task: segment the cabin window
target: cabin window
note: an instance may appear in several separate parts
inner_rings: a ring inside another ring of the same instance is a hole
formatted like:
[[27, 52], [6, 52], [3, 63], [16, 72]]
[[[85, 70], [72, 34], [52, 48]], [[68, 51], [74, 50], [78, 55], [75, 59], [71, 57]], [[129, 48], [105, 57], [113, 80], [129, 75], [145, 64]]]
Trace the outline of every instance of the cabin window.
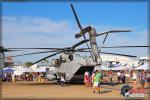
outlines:
[[70, 61], [74, 60], [73, 59], [73, 55], [71, 53], [69, 56]]

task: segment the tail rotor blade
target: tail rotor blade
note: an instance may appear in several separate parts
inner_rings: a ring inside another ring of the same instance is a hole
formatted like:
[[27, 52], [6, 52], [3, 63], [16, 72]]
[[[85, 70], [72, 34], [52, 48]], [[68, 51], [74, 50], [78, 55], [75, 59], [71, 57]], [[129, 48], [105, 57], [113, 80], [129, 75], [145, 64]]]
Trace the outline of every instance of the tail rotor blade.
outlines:
[[79, 46], [83, 44], [88, 42], [89, 40], [88, 38], [87, 40], [83, 40], [76, 44], [71, 47], [74, 49]]

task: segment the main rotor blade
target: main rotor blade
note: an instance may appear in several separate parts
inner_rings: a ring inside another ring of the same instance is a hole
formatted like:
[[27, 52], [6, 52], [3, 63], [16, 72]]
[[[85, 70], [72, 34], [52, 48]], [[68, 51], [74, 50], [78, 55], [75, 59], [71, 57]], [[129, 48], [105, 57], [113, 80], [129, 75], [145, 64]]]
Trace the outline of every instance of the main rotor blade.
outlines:
[[23, 51], [21, 50], [12, 50], [6, 49], [5, 53], [6, 52], [10, 52], [17, 51]]
[[17, 49], [47, 49], [51, 50], [49, 49], [56, 50], [62, 50], [62, 48], [8, 48], [6, 48], [11, 50], [12, 49], [12, 50]]
[[[112, 53], [104, 52], [100, 52], [99, 50], [99, 53], [108, 54], [121, 56], [132, 57], [136, 58], [138, 56], [124, 54]], [[87, 51], [83, 50], [74, 50], [77, 52], [90, 52], [86, 50]]]
[[104, 44], [107, 38], [108, 34], [109, 33], [107, 33], [102, 43], [103, 44]]
[[[139, 45], [141, 46], [105, 46], [101, 48], [149, 48], [150, 46], [143, 46]], [[80, 48], [75, 50], [80, 50], [78, 51], [83, 50], [87, 50], [89, 48]], [[99, 48], [100, 48], [100, 47], [99, 46]], [[91, 48], [90, 47], [90, 49], [91, 49]]]
[[[60, 50], [64, 50], [69, 48], [71, 47], [67, 47], [65, 48], [6, 48], [8, 49], [12, 50], [10, 49], [14, 50], [17, 49], [45, 49], [46, 51], [46, 49], [50, 50], [50, 49], [58, 51]], [[77, 43], [70, 48], [72, 48], [73, 49], [89, 41], [89, 39], [85, 40], [83, 40]], [[18, 51], [20, 50], [15, 50]]]
[[0, 52], [9, 52], [18, 51], [22, 51], [20, 50], [15, 50], [7, 49], [2, 46], [0, 46]]
[[112, 30], [105, 32], [95, 35], [98, 36], [106, 34], [111, 33], [112, 33], [125, 32], [131, 32], [131, 30]]
[[58, 52], [56, 51], [45, 51], [43, 52], [39, 52], [29, 53], [17, 55], [11, 56], [9, 57], [14, 57], [23, 56], [36, 54], [40, 54], [52, 52]]
[[[71, 4], [71, 7], [75, 17], [77, 23], [82, 33], [83, 32], [84, 32], [82, 29], [82, 27], [80, 23], [77, 15], [73, 6], [73, 4]], [[86, 42], [86, 37], [84, 33], [83, 34], [84, 39]], [[88, 48], [89, 48], [88, 44], [89, 43], [85, 42]], [[76, 37], [79, 37], [77, 35], [79, 34], [77, 34]], [[86, 28], [89, 29], [89, 27]], [[89, 53], [91, 54], [91, 52]], [[91, 30], [91, 27], [90, 28]], [[85, 30], [85, 32], [86, 32], [86, 31]], [[89, 50], [90, 52], [90, 49]], [[93, 55], [91, 55], [91, 56], [92, 56]]]
[[99, 52], [105, 54], [117, 55], [121, 56], [132, 57], [136, 58], [138, 56], [129, 55], [123, 54], [113, 53], [103, 52]]
[[73, 6], [73, 4], [71, 4], [71, 7], [75, 17], [77, 23], [79, 28], [80, 28], [81, 31], [82, 29], [82, 27], [77, 16], [77, 15]]
[[83, 40], [72, 46], [72, 49], [74, 49], [79, 46], [83, 44], [88, 42], [90, 40], [88, 39], [84, 40]]
[[3, 49], [1, 50], [0, 51], [1, 52], [10, 52], [19, 51], [23, 51], [21, 50], [11, 50], [7, 49]]
[[[85, 32], [84, 31], [83, 29], [82, 31], [82, 27], [80, 23], [74, 8], [72, 4], [71, 3], [71, 7], [75, 17], [77, 23], [81, 31], [82, 32], [83, 32], [83, 36], [83, 37], [85, 41], [82, 42], [85, 42], [88, 48], [89, 48], [89, 46], [87, 42], [86, 43], [86, 38], [85, 34], [84, 34], [86, 32], [88, 31], [86, 29]], [[80, 34], [76, 34], [75, 36], [76, 38], [82, 36]], [[78, 43], [76, 46], [75, 44], [73, 48], [76, 48], [74, 47], [78, 46]], [[91, 29], [91, 27], [87, 27], [87, 29]], [[90, 54], [91, 54], [90, 49], [89, 50]], [[82, 44], [83, 44], [84, 43], [82, 43]], [[80, 44], [79, 43], [79, 45], [80, 45]], [[91, 56], [92, 56], [93, 55], [91, 55]]]
[[106, 47], [102, 47], [105, 48], [149, 48], [150, 46], [104, 46]]
[[[46, 51], [42, 52], [35, 52], [31, 53], [21, 54], [12, 56], [8, 56], [11, 57], [16, 57], [29, 55], [38, 54], [48, 53], [53, 52], [58, 52], [56, 51]], [[0, 58], [0, 59], [4, 59], [4, 58]], [[5, 59], [6, 58], [8, 57], [5, 57]]]
[[37, 63], [41, 62], [41, 61], [54, 56], [63, 52], [64, 51], [60, 51], [60, 52], [55, 53], [45, 57], [31, 64], [33, 65]]

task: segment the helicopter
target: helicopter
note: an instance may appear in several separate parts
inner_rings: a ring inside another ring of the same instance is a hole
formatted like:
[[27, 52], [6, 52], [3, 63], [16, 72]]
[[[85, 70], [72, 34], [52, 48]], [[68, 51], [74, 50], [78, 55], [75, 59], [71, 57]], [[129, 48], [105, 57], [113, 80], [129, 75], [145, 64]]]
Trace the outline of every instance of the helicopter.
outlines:
[[[80, 23], [79, 19], [73, 5], [71, 3], [71, 8], [80, 31], [79, 33], [75, 34], [75, 38], [79, 38], [83, 37], [83, 40], [77, 43], [70, 47], [60, 48], [5, 48], [1, 46], [0, 48], [1, 60], [2, 65], [3, 65], [5, 56], [5, 52], [9, 52], [22, 50], [29, 49], [36, 49], [47, 50], [49, 51], [37, 52], [25, 54], [15, 55], [10, 57], [16, 57], [28, 55], [37, 54], [47, 53], [54, 52], [54, 53], [43, 58], [39, 60], [32, 63], [32, 65], [36, 64], [44, 60], [55, 56], [59, 54], [60, 54], [60, 57], [57, 59], [53, 59], [51, 62], [51, 66], [53, 66], [56, 68], [55, 72], [51, 73], [48, 70], [47, 73], [47, 78], [48, 76], [48, 75], [52, 75], [53, 78], [57, 80], [57, 78], [59, 75], [59, 73], [65, 73], [66, 75], [66, 80], [68, 81], [81, 80], [79, 81], [83, 80], [83, 76], [86, 70], [87, 70], [90, 72], [92, 72], [95, 66], [99, 66], [102, 65], [103, 62], [100, 54], [109, 54], [123, 56], [136, 58], [137, 57], [132, 55], [118, 54], [115, 53], [101, 52], [102, 47], [103, 48], [126, 48], [131, 47], [129, 48], [136, 47], [150, 47], [150, 46], [119, 46], [105, 47], [103, 46], [109, 34], [113, 33], [124, 32], [131, 32], [131, 30], [112, 30], [101, 33], [97, 33], [95, 28], [91, 26], [88, 26], [84, 28], [82, 26]], [[104, 35], [106, 35], [105, 36], [101, 45], [101, 47], [99, 47], [97, 46], [96, 37], [100, 36]], [[91, 56], [87, 57], [85, 56], [81, 56], [77, 53], [82, 53], [85, 52], [89, 52]], [[87, 47], [88, 48], [76, 48], [81, 45], [86, 43]], [[85, 34], [87, 34], [89, 35], [89, 39], [86, 38]], [[90, 42], [90, 48], [89, 46], [88, 42]]]

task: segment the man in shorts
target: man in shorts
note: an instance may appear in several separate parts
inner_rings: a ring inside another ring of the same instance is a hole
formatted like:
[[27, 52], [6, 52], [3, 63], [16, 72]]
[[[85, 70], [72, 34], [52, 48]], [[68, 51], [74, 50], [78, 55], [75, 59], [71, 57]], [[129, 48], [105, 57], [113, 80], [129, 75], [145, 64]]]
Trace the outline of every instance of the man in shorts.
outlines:
[[99, 91], [100, 94], [100, 80], [101, 76], [102, 76], [100, 71], [98, 70], [96, 70], [96, 73], [94, 77], [94, 82], [93, 86], [94, 90], [93, 93], [96, 93], [94, 92]]

